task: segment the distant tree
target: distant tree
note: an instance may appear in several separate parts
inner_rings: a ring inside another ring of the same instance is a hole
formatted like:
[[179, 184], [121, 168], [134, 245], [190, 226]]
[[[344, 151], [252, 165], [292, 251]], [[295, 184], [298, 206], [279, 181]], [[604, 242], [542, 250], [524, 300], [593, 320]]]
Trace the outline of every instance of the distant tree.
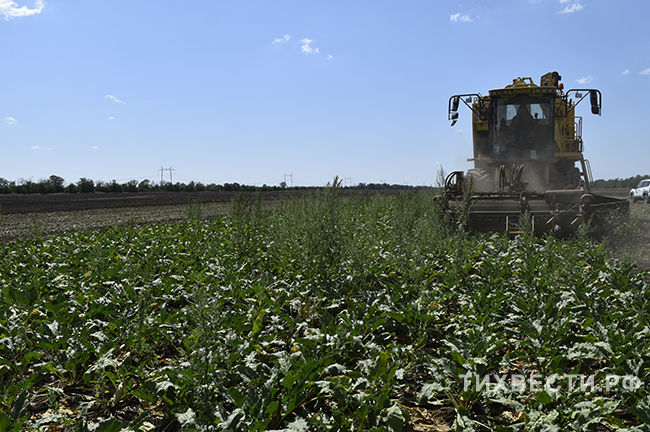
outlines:
[[241, 190], [241, 186], [236, 182], [234, 183], [224, 183], [223, 188], [226, 191], [239, 191]]
[[138, 188], [138, 182], [135, 180], [130, 180], [122, 185], [122, 190], [126, 192], [137, 192]]
[[38, 184], [28, 179], [20, 179], [18, 185], [15, 190], [19, 193], [26, 194], [37, 193], [39, 192], [38, 188]]
[[280, 186], [282, 189], [286, 188], [287, 184], [285, 181], [281, 181], [283, 182], [280, 182]]
[[0, 193], [5, 194], [15, 192], [15, 182], [10, 182], [9, 180], [2, 178], [0, 178]]
[[73, 184], [75, 183], [71, 183], [66, 186], [65, 191], [67, 193], [77, 193], [78, 191], [77, 185]]
[[137, 186], [137, 190], [141, 192], [144, 191], [149, 191], [151, 188], [151, 181], [148, 179], [143, 179]]
[[113, 179], [109, 187], [109, 191], [115, 193], [121, 192], [123, 191], [122, 186], [121, 184], [117, 183], [118, 182], [114, 179]]
[[636, 186], [642, 179], [650, 178], [650, 175], [638, 175], [622, 179], [618, 178], [605, 180], [603, 179], [598, 179], [592, 182], [591, 185], [594, 188], [632, 188]]
[[79, 192], [84, 193], [91, 193], [95, 191], [95, 185], [93, 180], [82, 177], [77, 183], [78, 188]]
[[47, 179], [46, 184], [50, 187], [52, 192], [63, 192], [64, 190], [64, 179], [61, 177], [56, 175], [52, 175]]

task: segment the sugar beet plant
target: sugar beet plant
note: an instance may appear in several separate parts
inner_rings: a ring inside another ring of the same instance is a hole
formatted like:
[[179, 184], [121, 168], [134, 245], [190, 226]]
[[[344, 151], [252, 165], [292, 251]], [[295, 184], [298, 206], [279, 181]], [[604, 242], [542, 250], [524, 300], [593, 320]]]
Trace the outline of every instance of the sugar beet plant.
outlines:
[[648, 286], [631, 264], [614, 260], [606, 248], [581, 237], [566, 241], [530, 237], [470, 236], [453, 229], [427, 194], [407, 194], [392, 200], [378, 197], [342, 198], [333, 188], [311, 197], [288, 201], [270, 212], [254, 201], [237, 200], [230, 217], [172, 225], [128, 227], [30, 240], [0, 246], [0, 430], [47, 429], [112, 431], [161, 429], [262, 431], [375, 430], [539, 431], [646, 430], [650, 418]]

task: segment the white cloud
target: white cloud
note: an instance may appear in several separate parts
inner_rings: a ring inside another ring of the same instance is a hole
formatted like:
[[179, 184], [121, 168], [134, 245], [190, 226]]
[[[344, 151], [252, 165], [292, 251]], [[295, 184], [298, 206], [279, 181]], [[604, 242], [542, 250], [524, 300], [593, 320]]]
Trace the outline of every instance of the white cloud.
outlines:
[[23, 17], [38, 14], [40, 14], [45, 6], [45, 2], [42, 0], [35, 0], [34, 8], [30, 8], [26, 6], [19, 7], [15, 1], [11, 0], [0, 0], [0, 14], [4, 15], [5, 20], [10, 20], [17, 17]]
[[108, 94], [104, 96], [104, 98], [112, 101], [119, 104], [125, 104], [127, 103], [114, 96], [110, 94]]
[[586, 84], [592, 81], [593, 81], [594, 77], [590, 75], [586, 76], [585, 76], [576, 80], [577, 83], [582, 84]]
[[279, 38], [277, 38], [273, 40], [273, 44], [281, 44], [287, 42], [291, 39], [291, 35], [287, 34], [285, 34], [285, 35]]
[[312, 47], [311, 44], [313, 40], [306, 38], [304, 38], [299, 41], [302, 43], [301, 47], [301, 51], [307, 55], [314, 54], [319, 54], [320, 52], [319, 48], [315, 47]]
[[329, 54], [328, 53], [327, 58], [328, 60], [332, 60], [333, 59], [333, 55]]
[[109, 116], [108, 119], [110, 121], [114, 120], [117, 118], [113, 116]]
[[96, 150], [100, 149], [99, 148], [99, 146], [95, 145], [91, 146], [91, 149]]
[[568, 14], [576, 12], [581, 10], [584, 8], [582, 4], [578, 1], [576, 1], [570, 4], [567, 4], [570, 1], [566, 0], [560, 0], [561, 5], [562, 4], [566, 4], [565, 8], [559, 11], [558, 13], [563, 14]]
[[629, 69], [625, 69], [622, 73], [624, 75], [628, 75], [630, 73]]
[[13, 125], [17, 123], [17, 119], [12, 116], [6, 116], [4, 119], [6, 124], [11, 125]]
[[472, 22], [472, 19], [467, 15], [463, 15], [459, 12], [450, 15], [450, 21], [456, 23], [460, 22], [461, 23], [467, 23]]
[[641, 75], [650, 75], [650, 68], [647, 68], [645, 69], [638, 73]]
[[51, 147], [42, 147], [38, 145], [30, 146], [31, 150], [37, 151], [41, 150], [46, 151], [53, 150], [53, 148]]

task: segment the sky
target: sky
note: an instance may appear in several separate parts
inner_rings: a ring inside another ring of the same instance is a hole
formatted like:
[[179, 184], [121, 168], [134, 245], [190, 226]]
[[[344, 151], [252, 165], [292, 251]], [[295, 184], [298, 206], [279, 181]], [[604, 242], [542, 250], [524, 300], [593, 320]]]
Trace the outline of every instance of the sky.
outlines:
[[0, 0], [0, 147], [0, 178], [37, 180], [56, 174], [73, 183], [83, 176], [96, 180], [160, 180], [160, 168], [172, 167], [173, 181], [278, 185], [290, 173], [296, 185], [324, 185], [337, 174], [351, 184], [381, 182], [421, 185], [434, 184], [439, 166], [447, 171], [471, 169], [471, 111], [463, 109], [456, 127], [447, 120], [447, 102], [452, 93], [481, 93], [510, 84], [515, 77], [532, 77], [536, 84], [543, 73], [558, 71], [566, 88], [599, 88], [603, 94], [602, 116], [593, 116], [585, 102], [577, 110], [584, 118], [585, 157], [591, 161], [594, 178], [626, 177], [650, 172], [648, 161], [650, 98], [650, 3], [646, 0], [529, 0], [454, 1], [316, 0], [217, 0], [174, 1]]

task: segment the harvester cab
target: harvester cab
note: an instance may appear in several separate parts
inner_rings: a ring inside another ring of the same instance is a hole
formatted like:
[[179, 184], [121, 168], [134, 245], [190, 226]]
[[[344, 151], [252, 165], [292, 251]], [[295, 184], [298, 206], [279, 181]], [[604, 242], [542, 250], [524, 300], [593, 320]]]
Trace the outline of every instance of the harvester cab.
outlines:
[[453, 172], [446, 178], [444, 198], [449, 212], [458, 211], [461, 203], [469, 203], [469, 226], [476, 231], [496, 231], [517, 232], [521, 215], [527, 214], [536, 233], [551, 232], [562, 234], [574, 231], [582, 224], [602, 218], [604, 214], [613, 210], [627, 213], [629, 208], [627, 201], [593, 194], [591, 190], [591, 170], [589, 162], [583, 156], [582, 117], [576, 115], [576, 107], [588, 97], [592, 114], [601, 115], [602, 95], [598, 89], [572, 89], [564, 91], [560, 75], [554, 71], [541, 76], [540, 85], [536, 85], [530, 77], [516, 78], [504, 88], [490, 90], [486, 97], [478, 93], [452, 95], [448, 104], [448, 117], [453, 127], [458, 120], [460, 103], [466, 105], [472, 113], [473, 155], [474, 168], [465, 173], [458, 171]]

